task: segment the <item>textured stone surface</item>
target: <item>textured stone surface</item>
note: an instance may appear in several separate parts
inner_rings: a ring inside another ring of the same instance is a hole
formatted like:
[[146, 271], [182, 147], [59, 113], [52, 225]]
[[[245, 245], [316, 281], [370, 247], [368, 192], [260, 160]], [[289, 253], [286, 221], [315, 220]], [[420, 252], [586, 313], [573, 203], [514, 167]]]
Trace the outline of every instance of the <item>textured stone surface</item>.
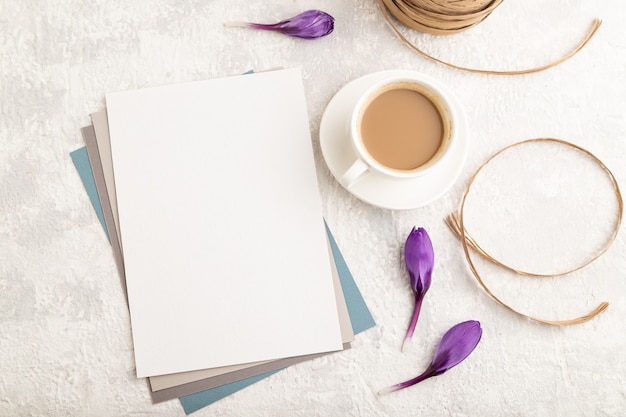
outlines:
[[[626, 39], [624, 32], [626, 5], [618, 0], [504, 2], [489, 19], [471, 31], [445, 38], [403, 31], [427, 51], [452, 62], [483, 68], [511, 69], [541, 65], [564, 54], [583, 38], [594, 17], [602, 17], [604, 23], [589, 46], [567, 63], [542, 73], [511, 77], [484, 76], [452, 70], [418, 56], [400, 43], [386, 24], [374, 1], [329, 1], [249, 2], [218, 0], [91, 0], [3, 0], [0, 4], [0, 416], [137, 415], [172, 416], [185, 414], [177, 401], [152, 406], [145, 381], [135, 379], [129, 320], [109, 246], [68, 154], [82, 145], [79, 128], [89, 123], [88, 114], [103, 107], [105, 92], [203, 79], [281, 66], [302, 67], [325, 216], [379, 325], [360, 336], [350, 351], [294, 366], [198, 412], [197, 416], [387, 416], [410, 415], [620, 416], [626, 409], [626, 373], [624, 319], [626, 314], [625, 243], [623, 233], [601, 259], [571, 277], [538, 281], [512, 277], [481, 263], [477, 264], [491, 286], [516, 308], [549, 318], [567, 318], [585, 313], [604, 300], [612, 303], [607, 311], [588, 324], [558, 329], [521, 319], [492, 302], [472, 279], [460, 246], [442, 219], [457, 207], [470, 174], [493, 152], [520, 139], [555, 135], [590, 149], [611, 168], [620, 182], [626, 184]], [[397, 68], [422, 71], [445, 82], [465, 105], [471, 125], [471, 152], [459, 180], [446, 196], [426, 207], [400, 212], [378, 209], [353, 198], [332, 178], [319, 150], [318, 127], [325, 105], [341, 86], [364, 73]], [[571, 265], [597, 247], [610, 232], [615, 205], [610, 186], [597, 167], [564, 150], [528, 147], [484, 173], [467, 214], [473, 230], [498, 255], [517, 265], [547, 268]], [[452, 324], [469, 319], [481, 320], [485, 336], [475, 353], [459, 367], [410, 389], [379, 398], [375, 393], [386, 386], [414, 376], [427, 365], [440, 337]], [[429, 230], [436, 250], [435, 274], [413, 342], [405, 354], [399, 350], [413, 306], [402, 258], [403, 241], [414, 224]], [[273, 21], [310, 8], [321, 8], [336, 17], [336, 31], [327, 38], [306, 42], [275, 34], [221, 26], [225, 20]], [[536, 207], [539, 196], [549, 204]]]

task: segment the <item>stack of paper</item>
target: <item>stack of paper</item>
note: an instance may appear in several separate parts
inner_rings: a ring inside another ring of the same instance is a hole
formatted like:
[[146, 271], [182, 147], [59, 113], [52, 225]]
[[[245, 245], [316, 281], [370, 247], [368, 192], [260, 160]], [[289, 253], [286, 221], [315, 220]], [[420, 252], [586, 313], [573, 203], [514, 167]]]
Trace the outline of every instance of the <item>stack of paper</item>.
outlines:
[[111, 242], [129, 304], [138, 377], [149, 377], [154, 402], [179, 398], [188, 414], [287, 366], [348, 347], [355, 334], [375, 325], [322, 217], [300, 71], [282, 70], [236, 77], [108, 94], [106, 110], [92, 114], [92, 125], [81, 130], [88, 148], [71, 153]]

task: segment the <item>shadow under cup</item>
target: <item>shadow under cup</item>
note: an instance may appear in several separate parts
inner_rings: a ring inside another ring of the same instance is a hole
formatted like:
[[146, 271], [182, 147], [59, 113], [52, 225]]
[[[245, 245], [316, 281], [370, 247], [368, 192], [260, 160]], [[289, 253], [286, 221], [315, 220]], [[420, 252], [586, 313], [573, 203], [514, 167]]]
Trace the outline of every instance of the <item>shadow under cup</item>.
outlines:
[[453, 117], [450, 107], [444, 97], [431, 86], [410, 80], [387, 81], [367, 94], [354, 113], [352, 123], [353, 140], [358, 152], [369, 166], [392, 177], [411, 178], [424, 174], [440, 160], [451, 147], [453, 128]]

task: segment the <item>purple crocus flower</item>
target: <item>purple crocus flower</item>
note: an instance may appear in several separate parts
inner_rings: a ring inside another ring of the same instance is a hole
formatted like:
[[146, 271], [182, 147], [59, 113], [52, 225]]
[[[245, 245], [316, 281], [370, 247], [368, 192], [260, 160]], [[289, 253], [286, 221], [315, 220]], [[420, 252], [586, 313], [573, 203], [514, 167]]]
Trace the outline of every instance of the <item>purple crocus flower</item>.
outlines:
[[419, 316], [423, 299], [431, 284], [431, 279], [434, 262], [434, 250], [429, 236], [425, 229], [421, 227], [417, 229], [414, 226], [405, 243], [405, 261], [415, 299], [414, 311], [411, 319], [403, 345], [402, 350], [404, 350], [404, 346], [407, 341], [412, 338]]
[[286, 19], [274, 24], [266, 24], [243, 22], [229, 22], [225, 23], [226, 26], [243, 27], [265, 30], [276, 31], [294, 37], [306, 39], [313, 39], [322, 37], [331, 33], [334, 29], [334, 18], [330, 15], [322, 11], [316, 10], [308, 10], [288, 19]]
[[433, 359], [431, 363], [424, 373], [410, 380], [393, 385], [379, 392], [379, 396], [392, 392], [411, 386], [431, 377], [439, 375], [460, 363], [470, 355], [478, 344], [482, 335], [482, 329], [479, 321], [466, 321], [453, 326], [442, 338], [437, 348]]

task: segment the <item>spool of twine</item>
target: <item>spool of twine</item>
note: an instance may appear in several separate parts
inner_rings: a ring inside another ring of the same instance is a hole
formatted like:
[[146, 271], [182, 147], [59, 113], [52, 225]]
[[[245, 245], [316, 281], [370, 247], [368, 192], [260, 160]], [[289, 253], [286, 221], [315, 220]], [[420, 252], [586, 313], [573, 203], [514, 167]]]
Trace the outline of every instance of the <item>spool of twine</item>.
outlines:
[[437, 35], [452, 35], [469, 29], [484, 21], [504, 0], [378, 0], [378, 5], [385, 19], [399, 38], [414, 51], [425, 57], [452, 68], [471, 72], [495, 75], [517, 75], [538, 72], [555, 66], [569, 59], [584, 47], [590, 41], [601, 25], [601, 20], [595, 19], [590, 31], [580, 44], [561, 58], [547, 64], [532, 68], [516, 70], [495, 70], [471, 68], [447, 62], [433, 56], [423, 51], [405, 37], [398, 28], [392, 17], [407, 27], [425, 33]]
[[413, 29], [430, 34], [445, 35], [457, 33], [468, 29], [483, 21], [501, 4], [503, 0], [382, 0], [385, 6], [394, 17], [405, 25]]

